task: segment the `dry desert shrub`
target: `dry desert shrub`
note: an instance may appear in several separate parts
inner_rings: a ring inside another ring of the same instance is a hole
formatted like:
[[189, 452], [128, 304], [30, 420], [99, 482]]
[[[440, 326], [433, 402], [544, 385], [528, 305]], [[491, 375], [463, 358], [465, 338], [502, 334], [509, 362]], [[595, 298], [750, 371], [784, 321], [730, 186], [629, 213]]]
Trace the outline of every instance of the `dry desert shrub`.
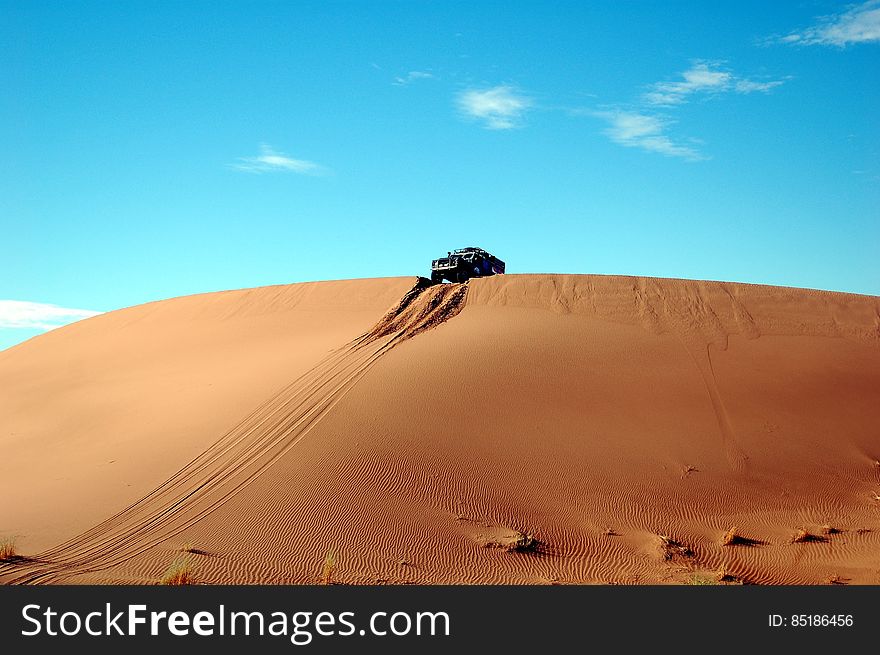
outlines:
[[666, 535], [658, 535], [661, 543], [661, 547], [663, 554], [665, 560], [670, 560], [677, 556], [686, 557], [690, 558], [695, 555], [694, 551], [687, 546], [676, 540]]
[[722, 545], [728, 546], [733, 545], [738, 540], [737, 528], [732, 525], [722, 537]]
[[730, 585], [744, 585], [745, 583], [744, 579], [730, 572], [723, 566], [716, 572], [716, 576], [719, 583]]
[[743, 581], [736, 576], [730, 573], [722, 566], [719, 570], [715, 571], [697, 572], [693, 573], [689, 579], [687, 584], [696, 586], [717, 585], [742, 585]]
[[699, 469], [695, 466], [687, 465], [683, 467], [682, 479], [688, 477], [691, 473], [695, 472], [699, 472]]
[[703, 574], [699, 573], [694, 573], [688, 578], [687, 584], [691, 586], [711, 586], [720, 584], [718, 577], [714, 575]]
[[165, 571], [160, 581], [161, 585], [178, 586], [182, 586], [194, 584], [194, 570], [190, 558], [186, 557], [177, 557]]
[[16, 556], [15, 545], [15, 537], [6, 537], [1, 539], [0, 540], [0, 561], [12, 560]]
[[326, 553], [321, 576], [321, 584], [328, 585], [332, 584], [332, 575], [336, 565], [336, 556], [332, 549]]
[[799, 528], [796, 533], [792, 536], [791, 541], [793, 543], [804, 543], [810, 541], [811, 536], [805, 528]]
[[197, 547], [190, 542], [186, 542], [180, 547], [180, 552], [195, 555], [209, 555], [210, 553], [203, 549]]
[[799, 528], [795, 534], [791, 539], [791, 543], [806, 543], [827, 541], [826, 537], [812, 534], [804, 528]]
[[511, 552], [532, 552], [536, 550], [539, 544], [539, 541], [531, 535], [517, 531], [513, 540], [507, 547], [507, 550]]
[[722, 537], [721, 542], [722, 546], [747, 545], [753, 545], [760, 544], [761, 542], [748, 538], [740, 534], [736, 526], [731, 526]]
[[484, 541], [482, 545], [488, 548], [498, 548], [509, 552], [532, 553], [538, 552], [541, 546], [541, 542], [532, 535], [521, 531], [516, 530], [508, 537], [494, 538]]

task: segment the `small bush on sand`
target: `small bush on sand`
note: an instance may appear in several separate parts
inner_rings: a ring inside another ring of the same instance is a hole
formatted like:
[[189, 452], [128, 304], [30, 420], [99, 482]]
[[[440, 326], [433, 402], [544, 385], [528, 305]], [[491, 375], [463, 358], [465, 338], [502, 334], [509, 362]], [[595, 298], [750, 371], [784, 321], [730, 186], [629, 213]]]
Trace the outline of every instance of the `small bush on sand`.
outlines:
[[822, 542], [827, 541], [826, 537], [812, 534], [804, 528], [799, 528], [795, 534], [791, 539], [791, 543], [799, 543]]
[[804, 543], [810, 541], [811, 536], [805, 528], [799, 528], [796, 533], [792, 536], [791, 541], [793, 543]]
[[695, 573], [690, 576], [687, 582], [688, 585], [693, 586], [708, 586], [721, 584], [717, 576], [703, 573]]
[[736, 576], [730, 573], [723, 567], [715, 571], [710, 571], [694, 572], [689, 579], [687, 584], [699, 586], [710, 585], [742, 585], [743, 581]]
[[731, 526], [722, 537], [722, 545], [729, 546], [748, 543], [750, 541], [739, 534], [736, 526]]
[[165, 572], [160, 581], [162, 585], [177, 586], [181, 586], [194, 584], [194, 572], [192, 563], [189, 557], [177, 557], [171, 564]]
[[321, 576], [321, 584], [328, 585], [332, 584], [332, 575], [336, 566], [336, 556], [332, 549], [326, 553]]
[[678, 556], [690, 558], [695, 555], [694, 551], [687, 546], [667, 535], [658, 535], [660, 542], [662, 554], [665, 560], [671, 560]]
[[738, 532], [738, 528], [734, 526], [728, 529], [722, 537], [720, 542], [724, 546], [739, 546], [754, 547], [766, 545], [767, 542], [745, 536]]
[[186, 542], [180, 547], [180, 552], [193, 555], [209, 555], [210, 553], [203, 549], [197, 547], [190, 542]]
[[0, 538], [0, 561], [12, 560], [16, 555], [15, 546], [15, 537], [6, 537], [4, 538]]
[[485, 540], [481, 537], [482, 546], [488, 548], [496, 548], [511, 553], [515, 552], [520, 553], [537, 553], [542, 552], [543, 545], [542, 542], [532, 535], [518, 530], [513, 530], [511, 534], [500, 536], [494, 536]]
[[507, 546], [507, 550], [511, 552], [532, 552], [536, 550], [539, 544], [538, 540], [531, 535], [517, 531], [515, 537]]
[[715, 576], [718, 583], [742, 585], [744, 583], [742, 579], [731, 573], [723, 566], [715, 572]]

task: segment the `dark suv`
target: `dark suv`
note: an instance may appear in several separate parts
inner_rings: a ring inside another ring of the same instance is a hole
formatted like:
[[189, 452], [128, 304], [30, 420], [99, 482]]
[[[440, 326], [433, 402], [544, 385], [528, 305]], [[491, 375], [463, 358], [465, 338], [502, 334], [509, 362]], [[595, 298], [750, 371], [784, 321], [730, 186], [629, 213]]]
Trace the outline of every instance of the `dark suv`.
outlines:
[[440, 283], [445, 279], [451, 282], [464, 282], [473, 277], [478, 277], [505, 273], [505, 263], [482, 249], [474, 247], [469, 247], [449, 252], [447, 257], [432, 261], [431, 282]]

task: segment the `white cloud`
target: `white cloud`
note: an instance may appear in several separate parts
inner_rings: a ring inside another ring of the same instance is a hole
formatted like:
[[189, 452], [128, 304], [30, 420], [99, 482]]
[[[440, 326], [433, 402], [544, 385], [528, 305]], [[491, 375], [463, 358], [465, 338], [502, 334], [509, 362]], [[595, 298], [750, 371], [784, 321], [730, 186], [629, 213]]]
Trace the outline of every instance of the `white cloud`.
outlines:
[[611, 140], [623, 146], [640, 148], [647, 151], [656, 152], [667, 156], [678, 157], [693, 161], [705, 158], [695, 149], [676, 143], [665, 134], [669, 122], [659, 117], [639, 112], [617, 110], [597, 112], [594, 115], [606, 121], [610, 125], [604, 132]]
[[681, 73], [683, 80], [678, 82], [662, 82], [654, 84], [651, 89], [644, 97], [649, 104], [658, 105], [676, 105], [685, 102], [688, 96], [700, 92], [715, 92], [724, 90], [730, 84], [731, 74], [725, 71], [713, 70], [708, 63], [696, 63], [688, 70]]
[[784, 83], [784, 79], [760, 81], [737, 76], [732, 72], [723, 68], [721, 63], [702, 60], [697, 60], [686, 70], [680, 73], [680, 79], [654, 83], [641, 97], [641, 102], [631, 110], [615, 109], [591, 112], [593, 116], [603, 119], [609, 125], [603, 132], [613, 141], [621, 145], [693, 161], [707, 159], [692, 145], [698, 142], [694, 139], [688, 139], [687, 145], [672, 139], [667, 133], [671, 120], [665, 116], [656, 113], [658, 107], [665, 108], [669, 112], [684, 104], [697, 95], [712, 96], [728, 93], [748, 94], [758, 92], [767, 92]]
[[319, 174], [325, 170], [321, 165], [311, 161], [292, 158], [282, 153], [276, 151], [270, 146], [266, 144], [260, 144], [260, 156], [239, 158], [238, 163], [229, 165], [234, 169], [254, 173], [259, 173], [283, 171], [304, 174]]
[[54, 305], [24, 301], [6, 300], [0, 300], [0, 329], [37, 329], [47, 331], [79, 320], [97, 315], [102, 312], [80, 309], [66, 308]]
[[766, 92], [773, 88], [780, 86], [784, 82], [781, 80], [777, 80], [765, 82], [760, 82], [744, 79], [736, 80], [734, 87], [736, 92], [745, 94], [755, 92]]
[[436, 76], [428, 72], [422, 71], [411, 71], [403, 76], [396, 76], [392, 84], [400, 86], [405, 86], [419, 80], [432, 79]]
[[505, 84], [486, 89], [471, 89], [461, 92], [457, 98], [457, 104], [461, 112], [468, 117], [482, 121], [484, 127], [488, 129], [511, 129], [521, 125], [522, 116], [532, 105], [532, 100], [518, 92], [512, 87]]
[[749, 93], [759, 91], [766, 92], [784, 82], [779, 80], [763, 82], [740, 78], [728, 71], [720, 70], [717, 64], [706, 62], [695, 62], [689, 69], [681, 73], [682, 80], [673, 82], [660, 82], [653, 85], [643, 98], [648, 104], [658, 106], [673, 106], [682, 104], [695, 94], [717, 94], [732, 91], [739, 93]]
[[824, 17], [819, 20], [818, 24], [801, 31], [791, 33], [780, 38], [781, 42], [802, 45], [829, 45], [843, 47], [852, 44], [874, 42], [880, 41], [880, 0], [869, 0], [843, 13]]

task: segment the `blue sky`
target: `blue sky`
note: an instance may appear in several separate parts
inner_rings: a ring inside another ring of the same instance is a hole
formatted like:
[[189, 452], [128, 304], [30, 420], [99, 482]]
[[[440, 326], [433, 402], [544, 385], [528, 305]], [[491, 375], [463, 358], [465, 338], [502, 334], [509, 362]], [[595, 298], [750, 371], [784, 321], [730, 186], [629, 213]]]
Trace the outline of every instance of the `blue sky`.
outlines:
[[603, 273], [728, 280], [880, 294], [880, 84], [880, 4], [814, 1], [781, 3], [619, 2], [295, 2], [0, 2], [0, 349], [59, 324], [97, 312], [184, 294], [299, 281], [428, 273], [430, 259], [457, 247], [478, 244], [507, 261], [509, 272]]

